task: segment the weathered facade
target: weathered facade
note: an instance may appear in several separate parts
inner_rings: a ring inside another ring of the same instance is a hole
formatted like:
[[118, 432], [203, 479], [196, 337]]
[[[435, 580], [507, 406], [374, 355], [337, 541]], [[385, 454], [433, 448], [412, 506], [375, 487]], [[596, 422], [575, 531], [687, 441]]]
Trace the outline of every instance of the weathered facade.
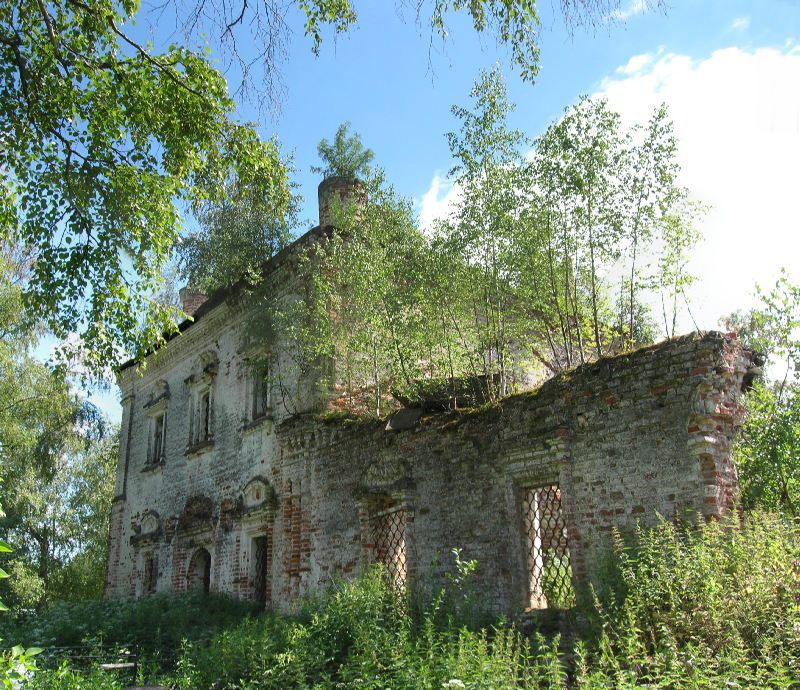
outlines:
[[[486, 605], [510, 615], [528, 608], [569, 605], [572, 582], [587, 581], [600, 561], [611, 529], [689, 512], [713, 518], [730, 510], [737, 488], [737, 473], [731, 459], [731, 442], [741, 418], [741, 393], [755, 374], [752, 359], [733, 336], [714, 333], [688, 336], [584, 367], [486, 410], [419, 417], [419, 411], [404, 410], [388, 431], [385, 423], [324, 421], [314, 412], [319, 401], [312, 385], [285, 372], [279, 396], [253, 369], [253, 345], [242, 336], [248, 316], [221, 295], [200, 307], [195, 321], [151, 358], [143, 374], [131, 365], [120, 373], [123, 408], [120, 455], [112, 513], [106, 596], [137, 597], [156, 591], [211, 590], [259, 600], [266, 606], [286, 611], [302, 593], [321, 589], [335, 573], [353, 575], [371, 561], [383, 562], [399, 587], [424, 585], [451, 566], [450, 550], [457, 547], [479, 563], [477, 575]], [[279, 275], [286, 256], [275, 259], [272, 272]], [[282, 404], [289, 388], [293, 404]]]

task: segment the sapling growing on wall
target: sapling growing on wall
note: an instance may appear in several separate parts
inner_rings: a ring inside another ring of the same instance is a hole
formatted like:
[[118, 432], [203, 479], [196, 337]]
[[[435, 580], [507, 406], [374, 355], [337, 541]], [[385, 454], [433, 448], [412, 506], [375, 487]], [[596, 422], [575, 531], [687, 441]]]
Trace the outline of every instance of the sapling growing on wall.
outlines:
[[324, 179], [339, 177], [351, 179], [367, 178], [372, 170], [370, 166], [375, 154], [370, 148], [365, 148], [358, 133], [349, 134], [351, 122], [345, 122], [339, 126], [332, 143], [324, 138], [318, 144], [317, 151], [323, 165], [311, 167], [312, 172], [322, 175]]

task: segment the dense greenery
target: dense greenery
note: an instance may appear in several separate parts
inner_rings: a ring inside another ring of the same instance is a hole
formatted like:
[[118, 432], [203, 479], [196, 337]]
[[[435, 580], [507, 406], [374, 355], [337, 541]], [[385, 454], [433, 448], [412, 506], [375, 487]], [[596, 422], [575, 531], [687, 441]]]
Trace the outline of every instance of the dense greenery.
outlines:
[[753, 349], [764, 361], [764, 375], [746, 396], [747, 414], [744, 427], [736, 442], [735, 457], [740, 469], [743, 505], [747, 508], [760, 507], [794, 516], [800, 515], [800, 400], [800, 287], [792, 283], [784, 272], [768, 292], [759, 289], [759, 305], [753, 309], [728, 316], [723, 322], [727, 328], [738, 331], [745, 345]]
[[127, 26], [135, 18], [139, 2], [63, 0], [47, 4], [32, 0], [0, 7], [0, 128], [6, 135], [1, 150], [0, 241], [20, 244], [34, 259], [25, 293], [27, 310], [62, 340], [73, 332], [82, 335], [84, 361], [97, 371], [118, 360], [122, 352], [140, 353], [161, 338], [173, 315], [149, 299], [182, 222], [180, 208], [220, 198], [229, 180], [258, 191], [280, 217], [290, 199], [286, 165], [275, 141], [261, 141], [253, 128], [233, 121], [234, 102], [228, 94], [226, 81], [207, 54], [172, 45], [159, 53], [134, 40]]
[[371, 172], [370, 165], [374, 157], [374, 152], [370, 149], [364, 147], [360, 137], [356, 132], [352, 135], [348, 134], [351, 123], [347, 122], [340, 125], [332, 143], [323, 138], [318, 145], [317, 150], [323, 166], [312, 166], [311, 171], [322, 175], [324, 179], [332, 177], [357, 178], [368, 178]]
[[[212, 206], [234, 204], [241, 189], [269, 210], [269, 224], [282, 230], [293, 209], [288, 164], [275, 140], [262, 140], [253, 126], [236, 121], [236, 106], [217, 60], [221, 55], [237, 62], [246, 83], [253, 60], [244, 58], [237, 45], [255, 40], [257, 56], [265, 61], [264, 77], [270, 99], [275, 93], [276, 67], [288, 36], [285, 5], [276, 1], [232, 3], [214, 0], [196, 5], [168, 1], [154, 8], [141, 7], [139, 0], [55, 0], [27, 0], [0, 6], [0, 172], [0, 242], [18, 244], [35, 259], [25, 292], [27, 315], [41, 321], [61, 339], [80, 334], [62, 351], [65, 356], [81, 356], [93, 375], [129, 354], [140, 356], [175, 327], [178, 311], [155, 301], [165, 264], [189, 213]], [[431, 30], [445, 39], [450, 13], [467, 13], [476, 32], [489, 32], [510, 48], [512, 59], [524, 77], [533, 77], [538, 65], [538, 17], [536, 0], [433, 0], [417, 4], [418, 18], [428, 11]], [[315, 52], [319, 50], [324, 29], [345, 33], [359, 21], [352, 0], [311, 0], [287, 3], [298, 9]], [[150, 12], [171, 13], [185, 30], [183, 43], [155, 46], [142, 40], [135, 21]], [[619, 4], [617, 0], [583, 0], [564, 6], [567, 17], [602, 17]], [[214, 55], [205, 36], [216, 38]]]
[[243, 280], [250, 284], [257, 284], [263, 280], [262, 265], [290, 242], [297, 223], [298, 196], [292, 194], [286, 208], [280, 212], [274, 208], [271, 199], [262, 197], [258, 190], [235, 185], [223, 199], [205, 203], [198, 207], [199, 229], [183, 237], [177, 245], [178, 270], [185, 284], [208, 294]]
[[199, 641], [206, 640], [221, 629], [234, 625], [255, 612], [255, 606], [248, 602], [238, 601], [225, 596], [185, 595], [155, 595], [139, 601], [86, 599], [79, 601], [56, 601], [36, 613], [28, 612], [0, 621], [0, 637], [45, 647], [71, 646], [95, 642], [107, 645], [138, 645], [148, 656], [162, 652], [175, 655], [183, 640]]
[[273, 333], [299, 343], [299, 367], [310, 371], [323, 358], [336, 363], [335, 380], [353, 400], [368, 388], [374, 395], [372, 410], [380, 415], [383, 395], [391, 389], [413, 399], [415, 389], [439, 382], [456, 398], [459, 381], [472, 380], [491, 399], [530, 383], [530, 373], [543, 377], [653, 340], [659, 320], [666, 335], [674, 335], [675, 318], [692, 279], [685, 267], [697, 234], [693, 226], [698, 209], [677, 182], [676, 143], [665, 107], [657, 108], [647, 125], [627, 129], [605, 102], [583, 99], [534, 142], [506, 125], [511, 105], [498, 69], [483, 73], [472, 91], [473, 106], [453, 108], [461, 129], [448, 135], [455, 165], [450, 174], [460, 193], [451, 214], [428, 229], [419, 228], [411, 200], [400, 198], [379, 171], [364, 179], [362, 193], [355, 202], [334, 206], [334, 223], [340, 230], [308, 246], [301, 299], [258, 309], [271, 317]]
[[0, 460], [4, 481], [0, 486], [0, 500], [6, 512], [0, 519], [0, 537], [13, 547], [14, 552], [0, 555], [1, 563], [13, 577], [0, 584], [6, 603], [15, 607], [30, 607], [52, 597], [83, 598], [101, 594], [108, 518], [113, 487], [116, 449], [115, 434], [108, 431], [102, 416], [72, 385], [65, 369], [52, 369], [33, 354], [41, 331], [22, 317], [23, 285], [30, 270], [30, 259], [17, 249], [4, 244], [0, 257], [0, 328], [4, 334], [0, 344]]
[[[761, 512], [744, 520], [683, 527], [665, 521], [652, 531], [640, 530], [628, 543], [618, 538], [614, 565], [594, 602], [572, 621], [568, 638], [539, 634], [528, 636], [503, 621], [487, 627], [469, 625], [462, 606], [470, 576], [450, 578], [449, 590], [409, 616], [409, 602], [400, 602], [376, 569], [355, 582], [341, 582], [318, 601], [307, 602], [299, 618], [265, 615], [229, 623], [208, 641], [184, 643], [172, 668], [145, 663], [146, 680], [186, 688], [431, 688], [707, 688], [732, 687], [790, 688], [800, 673], [800, 569], [800, 533], [797, 525]], [[120, 688], [123, 681], [99, 673], [65, 667], [58, 671], [39, 671], [31, 688]], [[134, 635], [161, 628], [166, 619], [156, 613], [167, 601], [160, 598], [138, 604], [146, 614], [132, 617], [135, 605], [127, 604], [113, 622], [132, 624]], [[90, 605], [81, 613], [76, 605], [60, 614], [65, 631], [73, 620], [80, 632], [92, 635], [97, 628], [97, 605]], [[174, 630], [190, 635], [194, 629], [192, 621], [171, 618]], [[222, 605], [211, 599], [206, 620], [212, 620]], [[160, 638], [160, 648], [163, 654], [168, 640]]]

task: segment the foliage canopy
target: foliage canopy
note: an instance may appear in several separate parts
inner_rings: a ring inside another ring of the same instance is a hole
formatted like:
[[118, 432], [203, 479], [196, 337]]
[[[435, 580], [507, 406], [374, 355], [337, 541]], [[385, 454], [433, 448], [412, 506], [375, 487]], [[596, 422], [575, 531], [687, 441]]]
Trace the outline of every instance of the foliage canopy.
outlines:
[[[38, 316], [59, 339], [78, 333], [87, 370], [98, 373], [124, 355], [140, 356], [175, 327], [175, 312], [154, 301], [163, 268], [188, 213], [210, 203], [224, 206], [233, 189], [245, 189], [267, 207], [274, 227], [285, 227], [293, 206], [286, 161], [275, 140], [262, 141], [253, 127], [235, 121], [235, 103], [207, 47], [188, 39], [201, 27], [213, 29], [221, 50], [236, 59], [246, 78], [249, 66], [237, 47], [248, 30], [266, 64], [267, 82], [273, 78], [279, 50], [287, 38], [286, 6], [274, 1], [235, 4], [214, 0], [193, 8], [168, 0], [158, 11], [173, 10], [185, 32], [186, 42], [157, 48], [137, 40], [136, 21], [144, 11], [137, 0], [85, 2], [81, 0], [27, 0], [0, 6], [0, 131], [4, 132], [0, 154], [0, 241], [21, 244], [35, 259], [25, 294], [26, 313]], [[491, 32], [512, 50], [512, 59], [526, 78], [536, 73], [538, 14], [535, 0], [433, 0], [417, 5], [418, 15], [430, 9], [430, 28], [444, 38], [447, 34], [446, 19], [453, 12], [467, 13], [476, 32]], [[325, 27], [338, 34], [357, 24], [356, 4], [348, 0], [305, 0], [297, 3], [314, 51], [319, 51]], [[616, 0], [582, 0], [564, 7], [583, 16], [598, 16]], [[363, 173], [364, 151], [346, 164], [340, 172]]]
[[512, 107], [498, 68], [482, 74], [471, 91], [472, 105], [452, 108], [461, 128], [447, 135], [455, 164], [451, 174], [459, 194], [450, 214], [425, 230], [420, 228], [411, 202], [398, 196], [379, 170], [365, 180], [362, 197], [334, 208], [335, 232], [308, 245], [302, 299], [272, 311], [277, 333], [291, 334], [305, 352], [301, 365], [309, 369], [322, 358], [336, 363], [335, 383], [343, 386], [350, 402], [371, 390], [374, 412], [380, 414], [386, 394], [401, 391], [400, 399], [419, 399], [438, 386], [455, 405], [464, 379], [486, 400], [531, 384], [531, 371], [545, 377], [599, 357], [650, 342], [656, 329], [651, 305], [660, 297], [667, 335], [672, 335], [679, 298], [692, 279], [686, 272], [687, 257], [697, 236], [692, 226], [696, 211], [677, 182], [676, 143], [665, 107], [657, 108], [647, 125], [627, 128], [604, 101], [583, 99], [534, 142], [506, 125]]
[[346, 121], [338, 127], [333, 142], [323, 139], [318, 143], [317, 150], [318, 154], [324, 165], [322, 167], [312, 166], [311, 171], [320, 174], [326, 179], [331, 177], [356, 178], [368, 177], [370, 173], [370, 164], [374, 157], [374, 152], [370, 148], [365, 148], [358, 133], [348, 134], [351, 123]]

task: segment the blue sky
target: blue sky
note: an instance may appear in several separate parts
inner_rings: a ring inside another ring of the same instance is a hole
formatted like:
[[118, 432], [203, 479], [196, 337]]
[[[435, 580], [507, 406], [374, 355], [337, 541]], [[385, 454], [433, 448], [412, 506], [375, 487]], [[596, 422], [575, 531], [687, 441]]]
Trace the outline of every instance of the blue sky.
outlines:
[[[662, 99], [670, 106], [679, 140], [685, 181], [697, 198], [712, 205], [692, 267], [700, 279], [692, 306], [694, 319], [701, 328], [714, 328], [720, 315], [751, 305], [754, 284], [770, 285], [782, 265], [800, 282], [800, 249], [798, 213], [800, 201], [800, 5], [794, 0], [706, 0], [674, 0], [662, 8], [641, 0], [622, 0], [618, 19], [589, 31], [576, 26], [571, 35], [549, 1], [542, 1], [541, 70], [534, 84], [522, 82], [510, 66], [508, 51], [489, 38], [479, 38], [465, 18], [451, 17], [449, 42], [431, 41], [427, 26], [399, 20], [394, 2], [356, 1], [359, 26], [335, 41], [327, 35], [319, 59], [313, 56], [297, 15], [283, 76], [286, 88], [281, 111], [272, 118], [252, 102], [240, 103], [241, 118], [257, 122], [263, 137], [277, 135], [285, 150], [293, 152], [308, 228], [315, 223], [317, 178], [308, 168], [317, 163], [316, 146], [321, 137], [331, 137], [341, 122], [350, 120], [400, 193], [414, 198], [423, 221], [445, 212], [453, 193], [445, 178], [451, 163], [444, 134], [457, 126], [449, 110], [454, 103], [467, 104], [469, 90], [480, 70], [497, 62], [503, 67], [511, 99], [518, 105], [510, 123], [534, 137], [582, 94], [604, 95], [629, 120], [642, 120]], [[120, 418], [114, 392], [93, 397], [116, 419]], [[692, 320], [685, 314], [681, 330], [692, 330]], [[152, 38], [162, 39], [160, 26]]]

